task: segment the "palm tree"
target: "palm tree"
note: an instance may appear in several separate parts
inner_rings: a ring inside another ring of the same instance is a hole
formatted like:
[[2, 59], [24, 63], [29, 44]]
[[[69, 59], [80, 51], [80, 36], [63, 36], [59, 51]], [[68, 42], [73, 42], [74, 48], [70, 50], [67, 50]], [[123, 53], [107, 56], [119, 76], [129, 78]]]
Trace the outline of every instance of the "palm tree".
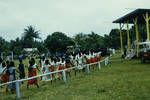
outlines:
[[36, 29], [34, 27], [30, 25], [31, 26], [26, 26], [28, 27], [24, 29], [23, 37], [22, 37], [24, 45], [24, 47], [28, 47], [29, 48], [33, 47], [33, 45], [35, 41], [35, 39], [41, 39], [39, 35], [40, 34], [38, 30], [37, 32]]

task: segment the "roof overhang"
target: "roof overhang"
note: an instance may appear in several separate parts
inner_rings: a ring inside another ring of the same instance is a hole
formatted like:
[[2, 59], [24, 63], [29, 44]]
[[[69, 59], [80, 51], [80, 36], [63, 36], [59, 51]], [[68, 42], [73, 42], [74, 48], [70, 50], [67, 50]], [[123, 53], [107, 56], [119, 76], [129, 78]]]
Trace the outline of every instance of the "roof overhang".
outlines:
[[126, 23], [133, 24], [134, 23], [134, 19], [137, 18], [138, 18], [137, 21], [138, 24], [144, 24], [145, 23], [145, 19], [144, 19], [143, 15], [146, 15], [147, 12], [150, 17], [150, 9], [137, 9], [132, 12], [128, 14], [127, 14], [124, 16], [112, 22], [115, 23]]

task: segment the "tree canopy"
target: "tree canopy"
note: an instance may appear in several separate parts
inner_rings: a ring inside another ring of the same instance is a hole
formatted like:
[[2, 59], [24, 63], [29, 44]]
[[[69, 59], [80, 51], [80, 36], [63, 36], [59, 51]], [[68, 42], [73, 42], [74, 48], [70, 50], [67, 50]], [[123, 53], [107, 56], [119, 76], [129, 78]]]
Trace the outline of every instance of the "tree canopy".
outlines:
[[97, 50], [99, 48], [105, 46], [103, 44], [104, 38], [101, 36], [93, 32], [90, 33], [92, 34], [85, 34], [81, 33], [77, 34], [74, 38], [75, 38], [75, 42], [78, 43], [76, 44], [80, 46], [81, 51], [86, 51], [89, 50], [87, 51], [91, 50], [94, 51], [92, 50]]
[[66, 36], [64, 33], [60, 32], [56, 32], [52, 33], [52, 35], [48, 35], [45, 41], [45, 45], [48, 49], [49, 51], [53, 53], [58, 52], [65, 52], [67, 48], [67, 46], [75, 45], [74, 44], [74, 43], [71, 38]]
[[34, 39], [40, 39], [39, 33], [40, 35], [39, 31], [38, 31], [32, 26], [26, 26], [28, 27], [24, 29], [23, 38], [22, 36], [23, 43], [23, 47], [28, 47], [29, 48], [33, 47], [33, 45], [35, 41]]

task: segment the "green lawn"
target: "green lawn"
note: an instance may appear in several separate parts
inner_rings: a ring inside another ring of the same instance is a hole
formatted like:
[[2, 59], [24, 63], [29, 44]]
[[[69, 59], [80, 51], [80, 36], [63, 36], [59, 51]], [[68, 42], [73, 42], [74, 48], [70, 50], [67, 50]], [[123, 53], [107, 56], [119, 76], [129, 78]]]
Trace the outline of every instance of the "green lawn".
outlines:
[[[150, 63], [145, 64], [141, 64], [140, 61], [136, 60], [121, 61], [119, 57], [114, 55], [111, 59], [111, 64], [105, 67], [103, 66], [101, 70], [96, 69], [91, 71], [90, 75], [89, 73], [88, 75], [82, 72], [77, 74], [77, 76], [74, 76], [74, 73], [72, 73], [72, 77], [67, 80], [67, 83], [63, 83], [63, 81], [62, 80], [58, 81], [58, 80], [51, 85], [51, 83], [49, 82], [40, 82], [40, 88], [38, 89], [34, 86], [32, 86], [28, 91], [25, 87], [25, 84], [22, 86], [21, 91], [22, 100], [29, 100], [27, 99], [34, 100], [150, 100]], [[15, 99], [15, 95], [10, 94], [10, 93], [6, 94], [2, 88], [0, 91], [0, 100], [10, 100]]]

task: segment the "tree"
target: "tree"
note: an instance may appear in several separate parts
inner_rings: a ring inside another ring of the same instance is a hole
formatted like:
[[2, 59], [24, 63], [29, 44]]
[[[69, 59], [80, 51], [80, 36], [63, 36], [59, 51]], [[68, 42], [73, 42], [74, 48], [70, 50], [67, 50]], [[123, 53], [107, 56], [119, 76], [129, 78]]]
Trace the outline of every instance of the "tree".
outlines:
[[104, 38], [101, 36], [93, 32], [90, 33], [92, 34], [86, 34], [80, 33], [76, 35], [74, 41], [75, 39], [75, 41], [80, 47], [81, 51], [86, 51], [93, 50], [91, 51], [95, 50], [99, 50], [97, 49], [104, 46], [103, 41], [104, 43]]
[[[104, 37], [104, 43], [106, 47], [113, 48], [117, 49], [120, 48], [120, 33], [119, 29], [112, 29], [109, 34], [110, 35], [105, 34]], [[122, 30], [122, 34], [123, 46], [126, 46], [127, 44], [127, 31], [126, 30]]]
[[0, 38], [0, 52], [7, 52], [9, 49], [9, 42], [8, 42], [4, 39], [1, 37]]
[[86, 41], [86, 47], [85, 45], [86, 49], [86, 50], [90, 50], [93, 51], [97, 50], [102, 47], [103, 47], [103, 37], [93, 32], [90, 33], [92, 34], [88, 34], [88, 35], [85, 41]]
[[16, 38], [16, 40], [12, 40], [10, 41], [10, 45], [9, 49], [12, 51], [13, 51], [14, 54], [17, 55], [21, 54], [23, 49], [22, 42], [19, 38]]
[[34, 45], [38, 50], [40, 54], [46, 53], [47, 51], [46, 47], [45, 46], [43, 41], [35, 41]]
[[[112, 29], [109, 34], [109, 41], [107, 40], [109, 43], [109, 47], [114, 48], [116, 49], [120, 47], [120, 34], [119, 29]], [[123, 38], [123, 40], [124, 40], [124, 39]]]
[[86, 41], [85, 41], [87, 37], [88, 36], [82, 33], [77, 34], [74, 38], [74, 40], [76, 44], [80, 49], [81, 51], [85, 50], [86, 46], [85, 48]]
[[112, 44], [111, 39], [109, 35], [105, 34], [104, 37], [104, 42], [103, 42], [105, 47], [111, 47]]
[[32, 26], [26, 26], [28, 27], [24, 29], [23, 37], [22, 38], [24, 47], [32, 48], [35, 41], [34, 39], [40, 39], [39, 33], [40, 35], [39, 31], [35, 31], [37, 30]]
[[67, 46], [74, 45], [74, 43], [71, 38], [66, 36], [64, 33], [60, 32], [56, 32], [52, 33], [52, 35], [48, 35], [45, 41], [45, 45], [50, 52], [52, 53], [61, 52], [65, 52], [67, 48]]

